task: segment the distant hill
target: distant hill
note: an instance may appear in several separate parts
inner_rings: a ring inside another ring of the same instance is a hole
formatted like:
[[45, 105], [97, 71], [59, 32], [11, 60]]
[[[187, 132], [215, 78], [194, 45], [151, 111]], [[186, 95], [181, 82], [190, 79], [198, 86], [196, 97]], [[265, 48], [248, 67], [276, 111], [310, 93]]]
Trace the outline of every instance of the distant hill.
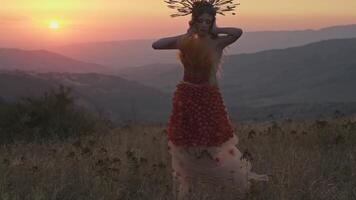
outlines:
[[119, 122], [131, 120], [145, 122], [159, 122], [167, 119], [168, 111], [170, 107], [169, 102], [169, 95], [166, 94], [156, 89], [148, 87], [133, 81], [129, 81], [119, 77], [93, 73], [32, 73], [28, 73], [17, 71], [2, 71], [0, 74], [0, 98], [6, 101], [14, 101], [23, 96], [39, 96], [45, 91], [60, 84], [70, 86], [73, 90], [73, 94], [76, 99], [76, 103], [89, 109], [95, 112], [102, 112], [115, 121]]
[[240, 104], [253, 105], [269, 105], [283, 103], [347, 102], [356, 101], [356, 93], [352, 92], [356, 84], [356, 56], [356, 38], [354, 39], [341, 39], [329, 40], [292, 48], [266, 51], [253, 54], [249, 54], [235, 55], [230, 57], [225, 64], [224, 76], [220, 83], [233, 102], [240, 101]]
[[183, 74], [183, 70], [182, 66], [175, 64], [152, 64], [144, 66], [136, 67], [130, 67], [119, 70], [117, 73], [119, 76], [130, 80], [134, 80], [146, 85], [151, 86], [169, 93], [174, 88], [176, 83], [182, 78]]
[[0, 98], [4, 101], [15, 101], [21, 97], [26, 96], [39, 96], [52, 87], [55, 86], [54, 84], [45, 80], [39, 79], [27, 73], [21, 71], [17, 71], [11, 72], [0, 71]]
[[[237, 121], [254, 119], [263, 120], [283, 117], [294, 118], [312, 118], [322, 115], [329, 115], [337, 111], [348, 114], [356, 112], [356, 95], [355, 91], [356, 79], [356, 38], [352, 39], [339, 39], [327, 40], [292, 48], [270, 50], [254, 53], [225, 56], [222, 79], [218, 80], [225, 103], [232, 119]], [[96, 111], [102, 110], [115, 120], [133, 120], [149, 122], [161, 122], [166, 123], [171, 110], [171, 99], [176, 85], [183, 75], [183, 68], [176, 64], [150, 65], [123, 69], [115, 75], [107, 75], [95, 73], [42, 73], [14, 71], [0, 71], [0, 100], [5, 101], [12, 101], [20, 96], [35, 95], [40, 93], [53, 86], [60, 84], [71, 86], [74, 90], [78, 103]]]
[[101, 65], [79, 61], [71, 58], [66, 57], [57, 53], [50, 52], [46, 50], [30, 50], [12, 49], [8, 49], [0, 48], [0, 70], [15, 70], [43, 72], [69, 72], [76, 73], [91, 72], [95, 72], [108, 73], [109, 68]]
[[335, 39], [341, 39], [354, 38], [356, 35], [356, 24], [352, 24], [350, 25], [343, 25], [327, 27], [316, 30], [312, 29], [303, 30], [283, 31], [268, 31], [248, 32], [243, 35], [235, 44], [231, 45], [228, 51], [229, 54], [253, 53], [265, 50], [277, 49], [281, 49], [291, 47], [299, 46], [320, 41], [324, 40]]
[[[263, 110], [276, 111], [282, 111], [281, 107], [276, 109], [277, 105], [293, 104], [297, 106], [282, 106], [286, 109], [295, 108], [288, 111], [290, 113], [303, 111], [302, 106], [308, 106], [310, 111], [314, 109], [319, 110], [328, 106], [346, 111], [352, 110], [355, 105], [356, 99], [355, 87], [356, 85], [356, 38], [354, 39], [341, 39], [327, 40], [298, 47], [289, 48], [264, 51], [256, 53], [227, 56], [224, 61], [223, 71], [223, 77], [218, 81], [226, 103], [230, 108], [236, 118], [240, 118], [239, 113], [243, 112], [251, 114], [252, 110], [257, 113]], [[147, 66], [121, 70], [120, 76], [122, 76], [162, 90], [168, 93], [172, 94], [178, 81], [182, 79], [183, 69], [180, 65], [149, 65]]]
[[[114, 41], [75, 44], [52, 48], [49, 50], [80, 60], [101, 64], [107, 66], [111, 66], [114, 70], [129, 67], [135, 67], [153, 64], [159, 65], [168, 63], [179, 64], [179, 62], [176, 57], [177, 50], [155, 50], [151, 48], [152, 42], [160, 38], [152, 38], [154, 39], [140, 40]], [[285, 48], [303, 45], [310, 43], [328, 39], [349, 38], [355, 37], [356, 33], [356, 25], [344, 25], [338, 26], [329, 27], [317, 30], [274, 31], [245, 32], [239, 40], [226, 49], [226, 53], [229, 55], [244, 53], [252, 53], [265, 50], [280, 48]]]
[[0, 97], [1, 101], [17, 101], [20, 97], [33, 96], [40, 96], [46, 91], [61, 84], [69, 86], [74, 89], [74, 94], [77, 99], [77, 103], [86, 107], [94, 111], [102, 111], [108, 115], [113, 119], [119, 121], [131, 120], [144, 121], [151, 121], [163, 120], [167, 118], [169, 106], [169, 95], [157, 89], [117, 76], [109, 75], [111, 73], [108, 67], [96, 64], [83, 62], [69, 58], [59, 54], [43, 50], [32, 51], [17, 49], [0, 49]]

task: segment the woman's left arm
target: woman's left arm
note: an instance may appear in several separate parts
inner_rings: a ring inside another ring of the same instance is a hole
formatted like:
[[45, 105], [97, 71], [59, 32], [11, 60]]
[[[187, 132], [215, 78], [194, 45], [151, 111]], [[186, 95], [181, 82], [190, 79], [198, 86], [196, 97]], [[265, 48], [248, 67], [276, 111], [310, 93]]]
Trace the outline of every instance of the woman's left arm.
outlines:
[[225, 48], [227, 46], [233, 43], [239, 38], [240, 38], [243, 32], [242, 29], [238, 28], [230, 27], [223, 27], [221, 28], [216, 26], [216, 24], [215, 23], [212, 29], [212, 33], [219, 34], [219, 33], [224, 34], [228, 34], [224, 36], [219, 36], [217, 40], [218, 44], [221, 48]]

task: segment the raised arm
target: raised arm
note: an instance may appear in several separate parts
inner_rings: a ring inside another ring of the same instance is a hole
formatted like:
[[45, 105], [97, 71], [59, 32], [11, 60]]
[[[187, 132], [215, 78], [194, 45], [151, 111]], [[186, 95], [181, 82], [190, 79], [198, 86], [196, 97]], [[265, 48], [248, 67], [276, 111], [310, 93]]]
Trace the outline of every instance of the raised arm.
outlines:
[[181, 35], [170, 37], [162, 38], [152, 43], [152, 48], [155, 49], [177, 49], [177, 40], [182, 36], [186, 34], [181, 34]]
[[177, 36], [162, 38], [152, 43], [152, 48], [155, 49], [178, 49], [177, 42], [179, 38], [185, 35], [191, 35], [197, 31], [195, 27], [190, 25], [186, 33]]
[[242, 29], [238, 28], [230, 27], [221, 27], [223, 28], [217, 27], [215, 25], [212, 31], [217, 34], [221, 33], [223, 34], [227, 34], [224, 36], [219, 36], [217, 40], [218, 44], [219, 47], [223, 49], [224, 48], [229, 45], [233, 43], [238, 39], [240, 38], [243, 32]]

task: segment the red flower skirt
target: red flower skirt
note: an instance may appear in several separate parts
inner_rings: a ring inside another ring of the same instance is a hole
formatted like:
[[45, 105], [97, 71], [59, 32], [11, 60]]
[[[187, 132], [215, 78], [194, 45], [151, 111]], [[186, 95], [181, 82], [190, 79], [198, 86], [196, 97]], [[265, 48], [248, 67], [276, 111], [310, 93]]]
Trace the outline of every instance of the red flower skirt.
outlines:
[[198, 84], [182, 81], [176, 85], [176, 89], [173, 95], [172, 104], [172, 111], [168, 122], [168, 126], [167, 130], [168, 134], [168, 138], [173, 144], [181, 146], [219, 146], [234, 136], [234, 128], [231, 122], [218, 87], [207, 84]]
[[[235, 146], [238, 142], [238, 137], [234, 132], [235, 130], [229, 118], [228, 114], [218, 87], [207, 84], [194, 84], [189, 82], [181, 81], [176, 87], [173, 98], [172, 108], [172, 112], [170, 116], [167, 130], [168, 138], [168, 150], [172, 158], [173, 192], [174, 196], [178, 191], [178, 199], [194, 195], [198, 195], [200, 200], [206, 197], [219, 197], [217, 199], [232, 199], [244, 198], [251, 185], [250, 180], [263, 181], [268, 181], [268, 176], [264, 174], [258, 174], [252, 171], [252, 165], [247, 159], [243, 157], [241, 151]], [[228, 196], [221, 196], [225, 194]]]

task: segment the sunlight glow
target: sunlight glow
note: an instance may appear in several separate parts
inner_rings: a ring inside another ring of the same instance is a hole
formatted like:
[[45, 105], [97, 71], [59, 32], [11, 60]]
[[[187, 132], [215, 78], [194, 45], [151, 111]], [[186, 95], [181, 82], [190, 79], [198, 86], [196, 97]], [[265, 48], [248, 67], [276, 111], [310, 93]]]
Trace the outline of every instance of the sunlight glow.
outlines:
[[49, 27], [51, 29], [59, 29], [59, 25], [58, 21], [54, 20], [52, 20], [51, 22], [50, 20]]

